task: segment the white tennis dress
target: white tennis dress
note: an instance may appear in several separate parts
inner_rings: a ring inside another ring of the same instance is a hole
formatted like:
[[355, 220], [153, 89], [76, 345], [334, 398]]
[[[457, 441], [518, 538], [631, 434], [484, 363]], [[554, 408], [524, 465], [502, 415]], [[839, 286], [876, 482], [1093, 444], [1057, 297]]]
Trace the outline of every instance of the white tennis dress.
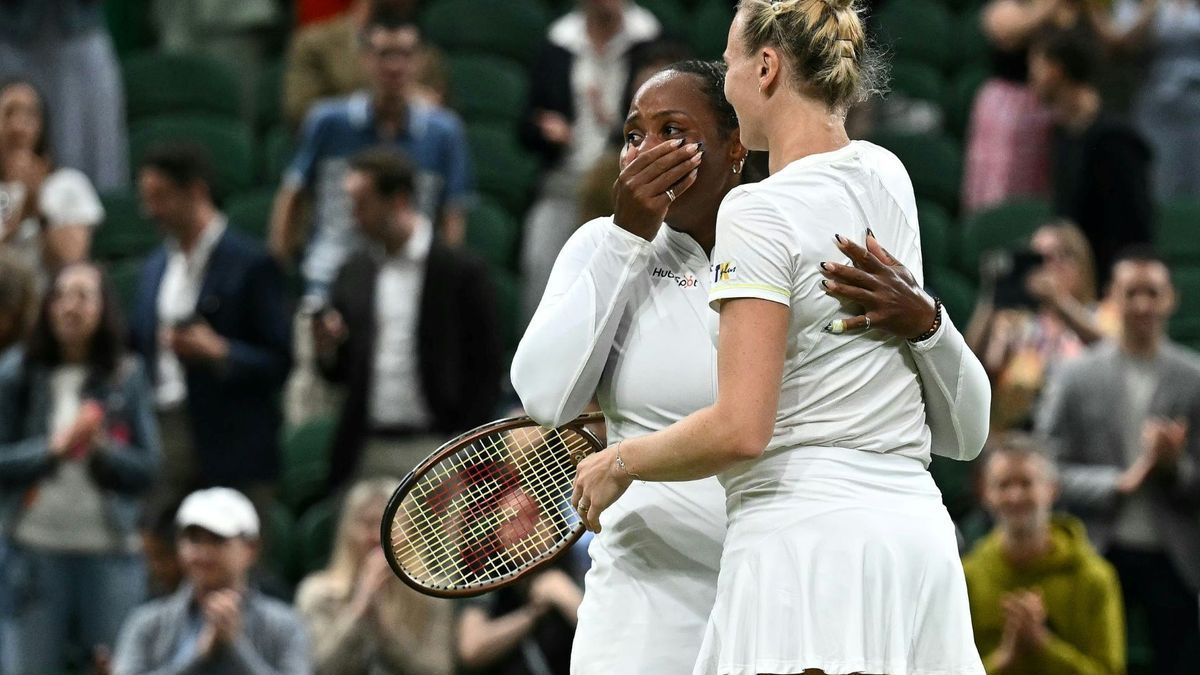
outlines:
[[[718, 316], [708, 308], [708, 292], [714, 276], [708, 257], [690, 237], [665, 227], [650, 243], [602, 218], [583, 225], [561, 250], [542, 301], [515, 355], [510, 377], [529, 414], [543, 424], [557, 426], [575, 417], [595, 395], [606, 412], [609, 442], [656, 431], [714, 402], [716, 353], [710, 336]], [[694, 666], [714, 600], [725, 527], [725, 493], [716, 479], [680, 483], [636, 482], [601, 518], [603, 529], [590, 546], [591, 562], [572, 653], [572, 671], [578, 675], [626, 673], [685, 674]], [[956, 458], [974, 457], [986, 437], [990, 390], [985, 372], [947, 318], [938, 334], [912, 350], [926, 386], [935, 453]]]
[[836, 336], [821, 330], [834, 318], [849, 318], [861, 311], [827, 296], [821, 288], [820, 261], [848, 262], [835, 244], [835, 233], [863, 242], [868, 225], [892, 253], [919, 277], [922, 268], [914, 192], [904, 167], [889, 151], [858, 140], [841, 149], [799, 159], [761, 183], [735, 189], [724, 199], [718, 220], [712, 305], [734, 298], [758, 298], [790, 306], [789, 336], [774, 436], [761, 459], [739, 465], [719, 476], [727, 494], [728, 529], [714, 608], [694, 672], [698, 674], [798, 673], [813, 667], [832, 674], [883, 673], [890, 675], [973, 675], [985, 672], [973, 641], [963, 570], [958, 558], [954, 528], [928, 471], [931, 443], [918, 365], [904, 341], [878, 332]]

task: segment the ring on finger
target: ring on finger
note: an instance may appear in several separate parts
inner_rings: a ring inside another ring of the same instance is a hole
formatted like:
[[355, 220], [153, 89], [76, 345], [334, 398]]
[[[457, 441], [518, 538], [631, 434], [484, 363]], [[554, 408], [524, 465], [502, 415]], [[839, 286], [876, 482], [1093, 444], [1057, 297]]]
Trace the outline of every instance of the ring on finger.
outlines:
[[871, 320], [869, 316], [864, 316], [865, 320], [865, 323], [864, 330], [870, 330], [871, 328]]
[[671, 202], [673, 202], [677, 199], [673, 189], [667, 189], [665, 192], [666, 195]]
[[578, 506], [577, 511], [581, 513], [586, 513], [590, 507], [590, 503], [582, 503]]

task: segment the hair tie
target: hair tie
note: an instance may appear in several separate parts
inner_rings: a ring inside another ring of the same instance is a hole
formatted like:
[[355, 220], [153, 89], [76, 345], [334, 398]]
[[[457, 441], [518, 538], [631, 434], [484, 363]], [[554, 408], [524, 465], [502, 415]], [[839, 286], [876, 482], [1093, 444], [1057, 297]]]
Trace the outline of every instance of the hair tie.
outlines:
[[773, 0], [770, 5], [773, 15], [777, 17], [783, 12], [783, 7], [784, 3], [780, 0]]

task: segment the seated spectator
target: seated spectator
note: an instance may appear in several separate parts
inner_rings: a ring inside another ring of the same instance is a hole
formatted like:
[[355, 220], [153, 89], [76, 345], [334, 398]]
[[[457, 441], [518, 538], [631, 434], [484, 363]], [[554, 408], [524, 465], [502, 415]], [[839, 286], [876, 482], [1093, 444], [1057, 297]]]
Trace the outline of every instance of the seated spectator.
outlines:
[[393, 479], [375, 478], [356, 484], [346, 495], [329, 567], [304, 579], [297, 593], [297, 607], [313, 637], [313, 657], [316, 675], [402, 675], [410, 672], [425, 675], [451, 675], [454, 671], [453, 635], [453, 606], [450, 600], [435, 599], [412, 590], [391, 572], [380, 546], [380, 524], [387, 502], [400, 481]]
[[462, 666], [505, 675], [567, 675], [570, 671], [570, 655], [579, 606], [582, 601], [582, 590], [578, 583], [558, 565], [537, 574], [529, 580], [465, 601], [459, 614], [457, 653]]
[[47, 295], [23, 357], [6, 359], [0, 369], [0, 533], [0, 634], [3, 672], [12, 675], [37, 675], [64, 670], [70, 656], [90, 661], [98, 650], [111, 649], [123, 620], [146, 595], [146, 577], [136, 529], [143, 495], [155, 480], [160, 460], [152, 391], [138, 359], [124, 351], [118, 300], [96, 266], [78, 263], [61, 270]]
[[1114, 569], [1091, 547], [1082, 523], [1074, 517], [1050, 513], [1059, 489], [1054, 465], [1033, 438], [1017, 433], [1002, 434], [985, 455], [982, 477], [983, 500], [997, 527], [963, 559], [977, 647], [983, 655], [987, 672], [1038, 675], [1056, 673], [1115, 675], [1125, 672], [1125, 632], [1120, 590]]
[[89, 253], [92, 231], [104, 218], [105, 212], [91, 183], [81, 171], [54, 166], [46, 125], [45, 102], [32, 84], [23, 80], [14, 80], [0, 86], [0, 246], [10, 246], [21, 252], [30, 264], [40, 271], [44, 281], [60, 267], [87, 259]]
[[1029, 65], [1031, 87], [1050, 108], [1055, 122], [1052, 157], [1054, 206], [1057, 214], [1078, 224], [1091, 243], [1104, 286], [1117, 253], [1130, 244], [1150, 242], [1153, 213], [1149, 176], [1151, 153], [1145, 141], [1126, 123], [1105, 111], [1099, 91], [1094, 84], [1100, 57], [1099, 44], [1076, 33], [1056, 32], [1042, 37], [1031, 47]]
[[[415, 14], [416, 0], [354, 0], [343, 13], [315, 24], [300, 27], [293, 37], [288, 52], [284, 77], [283, 107], [289, 126], [298, 128], [316, 103], [323, 99], [347, 96], [369, 85], [369, 79], [361, 61], [354, 58], [362, 31], [371, 15], [381, 7], [392, 8], [410, 18]], [[445, 84], [436, 77], [440, 62], [437, 50], [429, 45], [423, 45], [418, 54], [417, 79], [421, 96], [434, 104], [442, 104], [445, 96]]]
[[611, 136], [623, 123], [628, 100], [625, 96], [636, 65], [633, 55], [662, 32], [658, 20], [648, 11], [629, 0], [580, 0], [577, 8], [551, 24], [542, 53], [532, 75], [528, 107], [520, 132], [523, 144], [541, 156], [545, 169], [540, 194], [529, 212], [523, 236], [522, 267], [524, 278], [523, 314], [530, 318], [539, 303], [558, 252], [580, 224], [579, 183], [606, 149]]
[[983, 265], [981, 291], [967, 333], [968, 345], [979, 355], [993, 382], [993, 431], [1026, 426], [1047, 378], [1059, 364], [1082, 353], [1085, 347], [1103, 337], [1105, 323], [1097, 306], [1095, 272], [1090, 246], [1078, 228], [1065, 220], [1040, 227], [1031, 238], [1030, 251], [1040, 259], [1040, 264], [1024, 278], [1012, 278], [1016, 269], [1001, 274], [994, 256]]
[[343, 185], [350, 156], [381, 143], [402, 151], [413, 160], [419, 172], [415, 194], [415, 207], [438, 226], [439, 238], [454, 246], [462, 242], [465, 235], [465, 218], [474, 185], [463, 124], [454, 113], [425, 101], [416, 95], [417, 56], [422, 44], [420, 29], [397, 11], [376, 11], [360, 34], [360, 55], [372, 87], [367, 91], [326, 102], [314, 109], [305, 121], [299, 148], [276, 199], [270, 234], [271, 249], [280, 261], [289, 261], [301, 245], [301, 198], [312, 197], [315, 222], [301, 269], [306, 285], [306, 295], [318, 302], [327, 297], [330, 284], [345, 258], [359, 244]]
[[414, 170], [396, 151], [381, 147], [353, 157], [344, 184], [357, 225], [367, 244], [347, 260], [335, 278], [330, 307], [313, 320], [314, 342], [323, 374], [331, 381], [345, 385], [347, 393], [334, 444], [331, 483], [342, 486], [357, 472], [367, 475], [403, 475], [451, 435], [493, 419], [503, 372], [496, 303], [485, 263], [472, 255], [435, 241], [431, 223], [416, 207]]
[[0, 246], [0, 359], [4, 358], [9, 349], [23, 338], [31, 324], [36, 297], [36, 291], [32, 270], [16, 252]]
[[24, 74], [46, 97], [46, 105], [54, 110], [47, 131], [58, 163], [82, 171], [101, 192], [127, 187], [129, 181], [128, 152], [124, 93], [119, 64], [105, 22], [103, 3], [96, 0], [6, 0], [0, 3], [0, 75]]
[[278, 442], [281, 415], [276, 402], [290, 367], [290, 326], [283, 277], [276, 263], [258, 243], [238, 233], [211, 201], [211, 167], [206, 152], [191, 145], [165, 145], [146, 152], [139, 169], [138, 184], [143, 209], [165, 235], [164, 244], [148, 256], [139, 281], [131, 330], [134, 347], [148, 363], [154, 384], [165, 453], [164, 481], [154, 502], [158, 508], [200, 486], [232, 485], [247, 493], [260, 508], [269, 500], [279, 469]]
[[227, 488], [213, 488], [190, 494], [182, 503], [176, 517], [179, 556], [185, 573], [185, 585], [171, 596], [150, 602], [137, 609], [122, 628], [112, 667], [112, 675], [140, 675], [152, 673], [192, 673], [207, 675], [281, 674], [302, 675], [309, 673], [308, 642], [302, 622], [288, 605], [260, 593], [248, 584], [248, 575], [259, 552], [259, 520], [251, 503], [241, 493]]
[[1091, 539], [1117, 569], [1129, 616], [1145, 616], [1152, 650], [1152, 673], [1200, 673], [1200, 610], [1197, 593], [1200, 589], [1200, 523], [1195, 516], [1200, 505], [1200, 361], [1196, 354], [1171, 342], [1166, 336], [1166, 325], [1177, 304], [1168, 266], [1147, 250], [1128, 251], [1114, 268], [1111, 295], [1122, 321], [1119, 340], [1094, 346], [1083, 356], [1064, 367], [1049, 388], [1039, 427], [1057, 443], [1062, 474], [1062, 504], [1085, 520]]

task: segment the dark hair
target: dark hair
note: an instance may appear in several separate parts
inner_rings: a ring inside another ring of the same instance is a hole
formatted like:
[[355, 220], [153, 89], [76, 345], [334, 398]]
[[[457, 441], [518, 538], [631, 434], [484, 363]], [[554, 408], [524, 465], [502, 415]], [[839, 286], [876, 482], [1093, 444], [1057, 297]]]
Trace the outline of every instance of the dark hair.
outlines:
[[662, 72], [673, 72], [695, 76], [702, 81], [701, 92], [705, 95], [716, 118], [719, 130], [726, 136], [735, 132], [739, 125], [736, 111], [726, 98], [724, 94], [726, 71], [724, 64], [720, 62], [699, 60], [687, 60], [674, 63], [664, 68]]
[[1046, 439], [1035, 435], [1019, 431], [1007, 431], [995, 435], [988, 439], [983, 455], [983, 461], [980, 469], [983, 476], [987, 476], [987, 471], [996, 458], [1002, 456], [1021, 458], [1033, 458], [1041, 460], [1047, 471], [1047, 477], [1056, 481], [1058, 477], [1058, 468], [1054, 458], [1048, 449]]
[[410, 161], [397, 150], [387, 147], [377, 147], [363, 151], [353, 157], [349, 162], [351, 170], [362, 172], [371, 176], [376, 190], [381, 196], [389, 198], [398, 196], [412, 197], [415, 190], [415, 171]]
[[[27, 328], [29, 316], [35, 303], [37, 293], [34, 272], [15, 250], [7, 247], [0, 247], [0, 313], [11, 316], [20, 327]], [[0, 352], [8, 345], [0, 344]]]
[[59, 278], [66, 272], [81, 267], [97, 270], [99, 277], [101, 312], [99, 324], [89, 346], [88, 359], [92, 377], [108, 378], [114, 374], [125, 352], [124, 341], [125, 329], [117, 294], [109, 278], [102, 268], [92, 263], [84, 262], [69, 265], [59, 270], [42, 300], [36, 323], [28, 340], [25, 358], [27, 363], [51, 368], [62, 364], [61, 348], [51, 328], [50, 308], [56, 297], [55, 287]]
[[204, 146], [191, 142], [164, 142], [153, 146], [143, 155], [138, 165], [140, 170], [150, 169], [163, 174], [175, 185], [180, 188], [187, 187], [197, 182], [202, 182], [212, 193], [214, 182], [214, 171], [210, 152]]
[[1122, 263], [1147, 264], [1154, 264], [1161, 265], [1170, 275], [1171, 267], [1165, 258], [1159, 254], [1151, 244], [1141, 243], [1127, 246], [1119, 251], [1112, 264], [1112, 270]]
[[1061, 67], [1066, 77], [1075, 83], [1084, 84], [1094, 84], [1101, 59], [1100, 49], [1096, 40], [1076, 30], [1051, 29], [1041, 34], [1035, 41], [1031, 49], [1032, 53], [1039, 54]]
[[27, 86], [33, 90], [38, 98], [41, 111], [41, 133], [34, 147], [35, 154], [42, 159], [51, 159], [51, 145], [49, 136], [50, 114], [46, 97], [40, 88], [29, 79], [22, 77], [16, 77], [0, 81], [0, 94], [12, 87], [20, 85]]
[[359, 34], [360, 47], [370, 47], [370, 38], [375, 31], [380, 30], [392, 32], [404, 29], [411, 29], [417, 32], [419, 40], [424, 40], [419, 26], [413, 19], [410, 13], [386, 3], [376, 3], [376, 6], [363, 26]]

